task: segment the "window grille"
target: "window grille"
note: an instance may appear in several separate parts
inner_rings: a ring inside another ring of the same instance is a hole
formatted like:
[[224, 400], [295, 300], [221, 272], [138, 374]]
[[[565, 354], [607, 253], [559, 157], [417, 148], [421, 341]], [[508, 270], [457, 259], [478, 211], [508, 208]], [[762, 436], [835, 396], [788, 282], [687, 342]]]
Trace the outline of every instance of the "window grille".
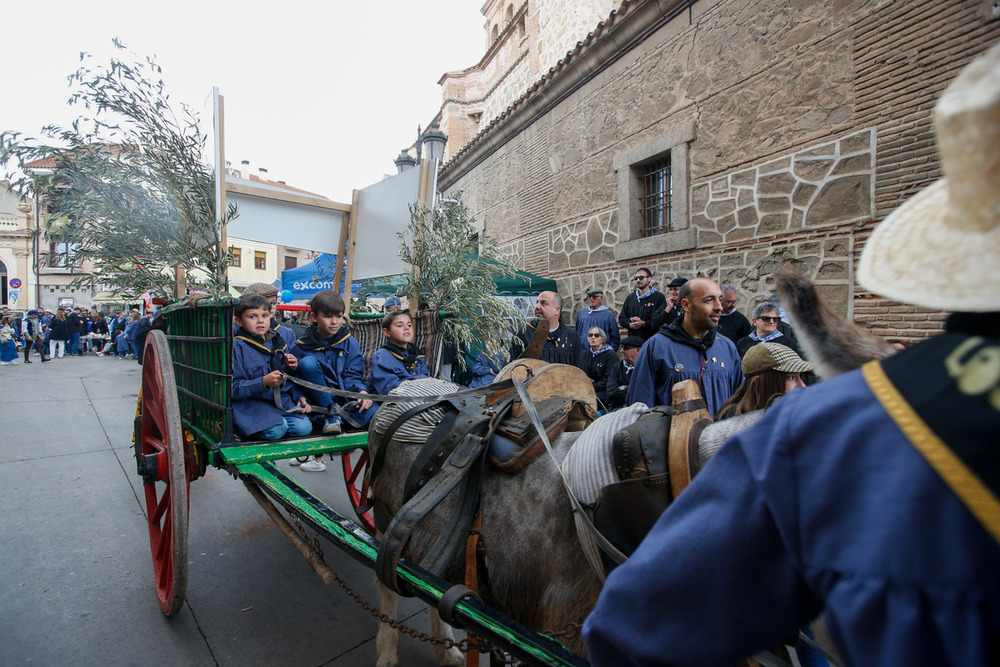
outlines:
[[643, 166], [641, 175], [643, 184], [642, 193], [640, 197], [640, 209], [642, 217], [641, 237], [648, 237], [667, 232], [673, 231], [671, 214], [672, 202], [672, 176], [670, 159], [668, 158]]

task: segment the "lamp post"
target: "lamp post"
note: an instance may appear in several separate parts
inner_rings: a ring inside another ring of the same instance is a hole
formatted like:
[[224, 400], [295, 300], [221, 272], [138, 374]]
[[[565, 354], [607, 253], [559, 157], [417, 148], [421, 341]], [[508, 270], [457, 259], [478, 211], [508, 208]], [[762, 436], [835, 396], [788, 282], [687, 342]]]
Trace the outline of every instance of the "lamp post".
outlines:
[[440, 129], [438, 123], [431, 123], [425, 132], [418, 127], [416, 146], [417, 157], [415, 158], [409, 154], [407, 149], [403, 149], [394, 161], [398, 173], [402, 173], [425, 161], [436, 160], [439, 165], [443, 158], [444, 150], [448, 137]]

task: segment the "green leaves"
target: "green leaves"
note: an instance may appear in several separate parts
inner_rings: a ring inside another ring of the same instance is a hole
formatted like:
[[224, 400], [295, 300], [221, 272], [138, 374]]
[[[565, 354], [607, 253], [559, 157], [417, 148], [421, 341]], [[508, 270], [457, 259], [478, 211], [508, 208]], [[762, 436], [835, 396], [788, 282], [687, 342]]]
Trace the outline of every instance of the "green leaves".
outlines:
[[[238, 215], [232, 205], [221, 220], [215, 218], [214, 173], [204, 158], [206, 136], [200, 132], [198, 117], [185, 105], [176, 111], [167, 101], [161, 69], [152, 57], [138, 58], [117, 39], [112, 40], [120, 54], [106, 64], [95, 63], [90, 55], [81, 52], [81, 67], [68, 78], [73, 89], [68, 103], [80, 112], [69, 128], [45, 126], [42, 140], [30, 139], [15, 133], [0, 133], [0, 162], [20, 172], [11, 185], [23, 196], [37, 196], [69, 220], [60, 228], [45, 230], [50, 241], [70, 240], [78, 244], [74, 257], [90, 270], [73, 281], [78, 285], [104, 285], [130, 298], [146, 292], [173, 294], [173, 267], [179, 266], [187, 270], [188, 281], [215, 296], [226, 295], [225, 274], [229, 252], [219, 247], [223, 225]], [[39, 164], [54, 165], [54, 174], [41, 176], [36, 168]]]
[[[407, 279], [405, 289], [406, 294], [419, 294], [421, 302], [434, 311], [456, 312], [457, 317], [439, 320], [445, 338], [457, 346], [483, 351], [488, 343], [495, 351], [508, 349], [515, 327], [514, 322], [522, 319], [520, 313], [506, 301], [495, 298], [497, 279], [514, 275], [513, 269], [502, 261], [494, 241], [477, 234], [473, 220], [458, 193], [433, 211], [421, 204], [410, 205], [410, 223], [405, 232], [397, 234], [400, 241], [400, 258], [414, 267]], [[465, 365], [464, 355], [459, 355], [460, 364]]]

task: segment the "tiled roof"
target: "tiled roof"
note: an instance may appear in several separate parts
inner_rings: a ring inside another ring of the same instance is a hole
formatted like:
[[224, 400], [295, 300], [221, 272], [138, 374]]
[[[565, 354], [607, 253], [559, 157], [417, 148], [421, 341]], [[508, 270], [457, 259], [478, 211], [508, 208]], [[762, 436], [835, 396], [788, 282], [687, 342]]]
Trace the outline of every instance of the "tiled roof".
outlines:
[[446, 168], [452, 162], [461, 158], [508, 118], [548, 85], [596, 42], [606, 36], [614, 25], [644, 0], [622, 0], [620, 6], [611, 12], [606, 20], [602, 21], [582, 40], [539, 79], [501, 113], [482, 129], [441, 167]]

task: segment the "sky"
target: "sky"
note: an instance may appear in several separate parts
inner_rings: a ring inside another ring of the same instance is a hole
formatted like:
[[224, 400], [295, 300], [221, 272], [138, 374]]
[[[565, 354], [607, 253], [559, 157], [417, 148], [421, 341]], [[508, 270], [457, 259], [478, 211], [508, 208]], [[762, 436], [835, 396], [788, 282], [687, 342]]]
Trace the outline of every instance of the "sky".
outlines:
[[265, 166], [268, 177], [349, 204], [353, 188], [361, 189], [396, 171], [393, 161], [400, 151], [414, 142], [418, 125], [427, 126], [443, 101], [437, 81], [443, 73], [476, 65], [486, 49], [482, 0], [285, 0], [281, 2], [193, 0], [153, 3], [94, 0], [87, 2], [55, 0], [43, 3], [27, 2], [8, 3], [3, 10], [5, 61], [0, 73], [0, 131], [16, 130], [37, 137], [45, 124], [69, 125], [75, 115], [66, 103], [70, 93], [67, 77], [79, 68], [81, 52], [91, 53], [100, 63], [109, 63], [115, 36], [140, 58], [155, 56], [171, 99], [201, 110], [202, 131], [211, 133], [211, 91], [217, 86], [225, 102], [226, 159], [236, 168], [247, 159], [253, 172]]

